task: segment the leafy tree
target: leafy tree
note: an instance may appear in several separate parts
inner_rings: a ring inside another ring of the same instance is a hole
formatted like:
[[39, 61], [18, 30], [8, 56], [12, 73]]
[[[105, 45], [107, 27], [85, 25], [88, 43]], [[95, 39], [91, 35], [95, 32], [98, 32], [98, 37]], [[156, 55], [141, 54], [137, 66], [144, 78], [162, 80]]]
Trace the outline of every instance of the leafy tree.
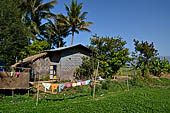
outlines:
[[0, 3], [0, 40], [0, 62], [5, 62], [7, 66], [8, 65], [14, 64], [16, 61], [20, 59], [19, 57], [19, 53], [24, 47], [25, 46], [29, 44], [29, 37], [31, 33], [25, 26], [21, 21], [22, 16], [22, 12], [19, 7], [21, 4], [19, 3], [22, 3], [21, 0], [19, 1], [21, 2], [16, 2], [16, 0], [13, 1], [9, 0], [1, 0]]
[[51, 13], [50, 9], [52, 9], [57, 2], [56, 0], [53, 0], [49, 2], [43, 4], [43, 0], [25, 0], [25, 1], [21, 6], [21, 10], [22, 8], [24, 12], [23, 19], [23, 20], [25, 23], [31, 30], [33, 34], [35, 39], [37, 39], [37, 37], [35, 36], [39, 35], [40, 37], [40, 32], [42, 29], [42, 20], [44, 19], [48, 19], [56, 15], [52, 13]]
[[[126, 42], [121, 40], [123, 39], [119, 37], [115, 38], [111, 37], [100, 37], [96, 35], [94, 35], [94, 38], [91, 38], [91, 43], [89, 47], [95, 54], [91, 57], [90, 56], [89, 60], [85, 59], [80, 67], [81, 70], [79, 72], [83, 72], [84, 69], [88, 68], [91, 75], [95, 68], [96, 69], [97, 64], [98, 60], [100, 64], [99, 73], [99, 75], [105, 77], [105, 78], [112, 77], [113, 77], [114, 74], [118, 72], [117, 71], [129, 60], [128, 54], [129, 55], [128, 49], [124, 47], [126, 43]], [[87, 75], [86, 69], [83, 74], [83, 75]]]
[[39, 41], [37, 40], [35, 41], [30, 45], [24, 47], [24, 50], [19, 53], [19, 54], [22, 59], [28, 56], [34, 55], [40, 53], [45, 51], [43, 50], [48, 50], [50, 47], [49, 43], [46, 41]]
[[158, 52], [154, 47], [153, 41], [150, 45], [147, 41], [144, 42], [143, 40], [141, 43], [137, 40], [134, 40], [135, 50], [135, 52], [131, 55], [135, 58], [136, 64], [136, 66], [135, 67], [141, 70], [142, 76], [145, 77], [146, 77], [146, 74], [147, 76], [149, 70], [149, 66], [151, 59], [157, 56], [158, 55], [157, 51]]
[[90, 31], [87, 27], [91, 25], [92, 24], [94, 23], [90, 22], [86, 22], [85, 19], [86, 21], [86, 16], [88, 12], [85, 12], [81, 13], [81, 8], [82, 10], [83, 5], [82, 3], [78, 4], [77, 5], [77, 1], [74, 1], [72, 0], [71, 4], [69, 6], [65, 5], [65, 7], [67, 12], [67, 16], [65, 16], [61, 14], [58, 15], [59, 18], [65, 22], [62, 23], [68, 24], [65, 26], [68, 26], [70, 30], [72, 35], [72, 39], [71, 44], [72, 46], [74, 39], [74, 35], [75, 33], [79, 34], [79, 31], [85, 31], [90, 32]]
[[162, 59], [156, 57], [152, 59], [151, 64], [150, 72], [154, 75], [157, 76], [161, 76], [163, 74], [169, 73], [170, 72], [170, 68], [169, 61], [165, 59], [165, 58], [161, 60]]

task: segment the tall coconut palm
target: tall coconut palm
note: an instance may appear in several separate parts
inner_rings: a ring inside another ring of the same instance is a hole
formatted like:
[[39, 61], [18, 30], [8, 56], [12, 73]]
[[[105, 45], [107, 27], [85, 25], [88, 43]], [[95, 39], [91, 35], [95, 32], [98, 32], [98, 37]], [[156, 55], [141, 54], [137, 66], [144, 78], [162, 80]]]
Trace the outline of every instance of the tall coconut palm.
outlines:
[[43, 31], [42, 29], [41, 35], [42, 33], [45, 37], [45, 41], [46, 39], [49, 43], [50, 42], [51, 47], [53, 46], [59, 48], [59, 47], [63, 47], [65, 43], [63, 40], [63, 38], [64, 38], [69, 35], [69, 31], [67, 26], [66, 26], [57, 16], [53, 18], [54, 20], [54, 22], [53, 22], [50, 20], [47, 21], [49, 22], [43, 25], [45, 26], [41, 26], [45, 29]]
[[26, 24], [27, 25], [28, 25], [35, 37], [37, 34], [40, 35], [40, 29], [39, 29], [42, 23], [42, 19], [47, 19], [55, 15], [52, 13], [51, 13], [50, 9], [52, 9], [57, 2], [56, 0], [53, 0], [49, 2], [43, 4], [43, 0], [24, 0], [26, 1], [22, 4], [21, 9], [22, 7], [25, 13], [24, 14], [24, 20]]
[[61, 14], [58, 15], [59, 18], [65, 22], [70, 29], [71, 35], [72, 33], [72, 37], [71, 46], [73, 43], [74, 39], [74, 35], [75, 33], [79, 34], [79, 31], [84, 31], [91, 32], [87, 27], [91, 25], [92, 24], [93, 24], [92, 22], [88, 22], [84, 21], [86, 20], [86, 17], [84, 16], [86, 16], [88, 12], [85, 12], [81, 13], [81, 10], [83, 5], [82, 3], [78, 4], [77, 1], [72, 0], [71, 4], [68, 7], [65, 3], [65, 7], [67, 12], [67, 16], [65, 16]]

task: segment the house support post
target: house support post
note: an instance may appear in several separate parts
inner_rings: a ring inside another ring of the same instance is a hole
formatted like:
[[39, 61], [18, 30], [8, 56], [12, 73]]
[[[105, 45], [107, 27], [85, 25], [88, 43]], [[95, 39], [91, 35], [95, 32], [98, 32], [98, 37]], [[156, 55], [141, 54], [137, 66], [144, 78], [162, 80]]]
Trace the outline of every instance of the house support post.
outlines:
[[14, 94], [14, 89], [12, 89], [12, 99]]

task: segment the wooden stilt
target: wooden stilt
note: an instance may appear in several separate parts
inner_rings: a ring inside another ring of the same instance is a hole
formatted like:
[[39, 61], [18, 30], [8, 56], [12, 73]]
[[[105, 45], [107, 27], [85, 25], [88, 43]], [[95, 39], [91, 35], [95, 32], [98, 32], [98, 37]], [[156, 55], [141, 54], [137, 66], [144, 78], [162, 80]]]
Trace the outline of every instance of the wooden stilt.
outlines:
[[29, 88], [27, 94], [29, 97]]
[[14, 89], [12, 89], [12, 99], [14, 94]]
[[95, 92], [96, 82], [96, 78], [98, 74], [99, 62], [98, 60], [98, 62], [97, 69], [95, 74], [94, 81], [93, 94], [93, 100], [95, 96]]

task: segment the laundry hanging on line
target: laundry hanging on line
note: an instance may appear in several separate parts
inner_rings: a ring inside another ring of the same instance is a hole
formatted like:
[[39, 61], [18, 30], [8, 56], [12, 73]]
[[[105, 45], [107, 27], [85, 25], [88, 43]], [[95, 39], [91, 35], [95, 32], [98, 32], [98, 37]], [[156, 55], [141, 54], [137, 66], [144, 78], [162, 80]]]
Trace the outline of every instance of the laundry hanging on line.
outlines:
[[43, 83], [42, 84], [45, 88], [45, 93], [47, 88], [48, 89], [48, 91], [51, 85], [51, 83]]
[[21, 72], [16, 72], [16, 77], [19, 77], [20, 73]]
[[72, 84], [70, 83], [68, 83], [64, 85], [67, 87], [67, 88], [72, 86]]
[[86, 80], [86, 84], [87, 86], [90, 82], [90, 80]]
[[52, 94], [54, 91], [55, 88], [57, 91], [58, 85], [59, 84], [51, 84]]
[[77, 86], [81, 86], [81, 82], [77, 82]]
[[75, 83], [71, 83], [61, 84], [56, 84], [46, 83], [42, 83], [42, 84], [45, 88], [45, 93], [47, 88], [49, 91], [51, 85], [52, 94], [53, 93], [55, 88], [57, 90], [58, 87], [58, 90], [60, 93], [63, 88], [64, 90], [64, 87], [68, 87], [66, 88], [72, 87], [80, 86], [83, 85], [81, 86], [88, 85], [90, 83], [90, 80], [88, 80], [84, 81]]
[[84, 85], [82, 86], [86, 85], [86, 83], [84, 80], [82, 83], [81, 81], [81, 85]]
[[58, 87], [60, 93], [62, 89], [64, 89], [65, 84], [59, 84]]
[[76, 87], [77, 85], [77, 83], [72, 83], [72, 87]]

